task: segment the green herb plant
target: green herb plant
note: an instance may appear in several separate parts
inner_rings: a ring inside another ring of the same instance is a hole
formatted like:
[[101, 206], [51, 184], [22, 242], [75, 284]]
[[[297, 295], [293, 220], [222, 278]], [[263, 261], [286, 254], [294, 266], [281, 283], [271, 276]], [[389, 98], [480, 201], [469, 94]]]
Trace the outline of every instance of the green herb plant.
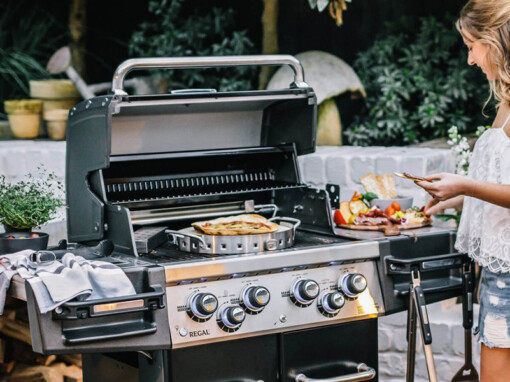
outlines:
[[357, 72], [365, 88], [367, 95], [364, 111], [354, 119], [353, 123], [344, 130], [349, 144], [363, 146], [374, 145], [396, 146], [406, 144], [410, 144], [447, 136], [448, 129], [453, 125], [457, 126], [459, 132], [469, 132], [474, 130], [476, 126], [484, 124], [482, 106], [489, 93], [489, 85], [479, 69], [467, 66], [467, 52], [458, 33], [455, 29], [453, 19], [447, 16], [443, 22], [432, 17], [419, 19], [418, 26], [406, 19], [394, 24], [387, 24], [383, 36], [377, 39], [369, 49], [360, 53], [353, 66]]
[[[171, 57], [245, 55], [252, 53], [253, 44], [249, 38], [246, 30], [235, 30], [235, 16], [232, 9], [223, 9], [216, 7], [208, 7], [204, 9], [197, 9], [192, 3], [181, 0], [160, 0], [149, 2], [149, 11], [153, 19], [141, 23], [136, 31], [132, 35], [129, 44], [129, 53], [134, 57]], [[194, 88], [212, 88], [225, 91], [253, 89], [256, 82], [257, 72], [251, 67], [237, 67], [224, 69], [209, 69], [173, 70], [159, 71], [158, 75], [166, 79], [169, 87], [173, 89]]]
[[64, 205], [63, 198], [63, 187], [62, 182], [58, 181], [54, 173], [39, 167], [37, 177], [29, 173], [26, 175], [26, 179], [13, 183], [7, 182], [4, 175], [0, 175], [0, 223], [4, 224], [16, 229], [29, 229], [38, 227], [55, 217], [58, 209]]

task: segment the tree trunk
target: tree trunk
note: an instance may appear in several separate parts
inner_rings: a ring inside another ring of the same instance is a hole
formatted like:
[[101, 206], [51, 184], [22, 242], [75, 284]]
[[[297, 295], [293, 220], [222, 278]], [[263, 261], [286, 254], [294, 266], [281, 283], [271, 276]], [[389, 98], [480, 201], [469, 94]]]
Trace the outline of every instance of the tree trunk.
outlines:
[[71, 36], [71, 43], [70, 45], [72, 61], [73, 66], [82, 77], [84, 77], [86, 73], [85, 55], [86, 47], [86, 43], [85, 39], [86, 33], [86, 23], [87, 19], [86, 6], [86, 0], [72, 0], [69, 13], [69, 28]]
[[[278, 53], [278, 0], [263, 0], [262, 29], [262, 54], [274, 54]], [[265, 89], [268, 82], [271, 76], [275, 71], [275, 67], [271, 66], [263, 66], [260, 71], [259, 78], [259, 89]]]

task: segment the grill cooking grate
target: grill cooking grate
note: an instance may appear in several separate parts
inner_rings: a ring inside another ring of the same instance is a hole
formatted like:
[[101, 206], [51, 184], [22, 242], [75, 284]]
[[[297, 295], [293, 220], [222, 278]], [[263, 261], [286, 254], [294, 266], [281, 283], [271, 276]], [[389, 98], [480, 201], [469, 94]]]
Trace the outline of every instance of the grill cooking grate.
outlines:
[[120, 204], [122, 203], [169, 199], [194, 196], [217, 195], [222, 195], [243, 192], [247, 192], [273, 190], [298, 186], [298, 185], [275, 180], [274, 172], [268, 171], [266, 172], [238, 173], [216, 175], [187, 177], [143, 180], [133, 180], [121, 182], [114, 182], [106, 184], [106, 189], [107, 199], [112, 202]]

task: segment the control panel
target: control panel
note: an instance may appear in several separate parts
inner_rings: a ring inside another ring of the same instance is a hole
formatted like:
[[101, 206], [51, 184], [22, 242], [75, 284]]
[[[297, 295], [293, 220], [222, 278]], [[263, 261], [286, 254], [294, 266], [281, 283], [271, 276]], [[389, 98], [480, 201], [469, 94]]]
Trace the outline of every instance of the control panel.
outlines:
[[167, 287], [167, 298], [170, 329], [173, 347], [180, 347], [235, 338], [285, 331], [376, 316], [383, 312], [382, 298], [375, 265], [373, 260], [351, 264], [333, 265], [286, 271], [280, 270], [253, 276], [238, 274], [216, 280], [190, 283], [183, 282], [176, 285]]

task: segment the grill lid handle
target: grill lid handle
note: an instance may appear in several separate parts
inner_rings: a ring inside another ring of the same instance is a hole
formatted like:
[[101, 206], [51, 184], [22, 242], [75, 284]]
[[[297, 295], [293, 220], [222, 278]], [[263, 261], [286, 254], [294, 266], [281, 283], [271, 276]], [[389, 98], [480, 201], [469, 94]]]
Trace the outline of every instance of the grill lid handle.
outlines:
[[309, 86], [304, 79], [304, 72], [300, 62], [294, 57], [290, 55], [248, 55], [244, 56], [220, 56], [186, 57], [144, 58], [126, 60], [119, 65], [115, 71], [112, 82], [112, 90], [114, 94], [120, 96], [127, 95], [123, 88], [124, 79], [129, 72], [136, 69], [140, 70], [153, 69], [174, 69], [223, 67], [244, 66], [248, 65], [261, 66], [286, 65], [290, 66], [294, 73], [294, 80], [290, 85], [291, 88], [308, 88]]

